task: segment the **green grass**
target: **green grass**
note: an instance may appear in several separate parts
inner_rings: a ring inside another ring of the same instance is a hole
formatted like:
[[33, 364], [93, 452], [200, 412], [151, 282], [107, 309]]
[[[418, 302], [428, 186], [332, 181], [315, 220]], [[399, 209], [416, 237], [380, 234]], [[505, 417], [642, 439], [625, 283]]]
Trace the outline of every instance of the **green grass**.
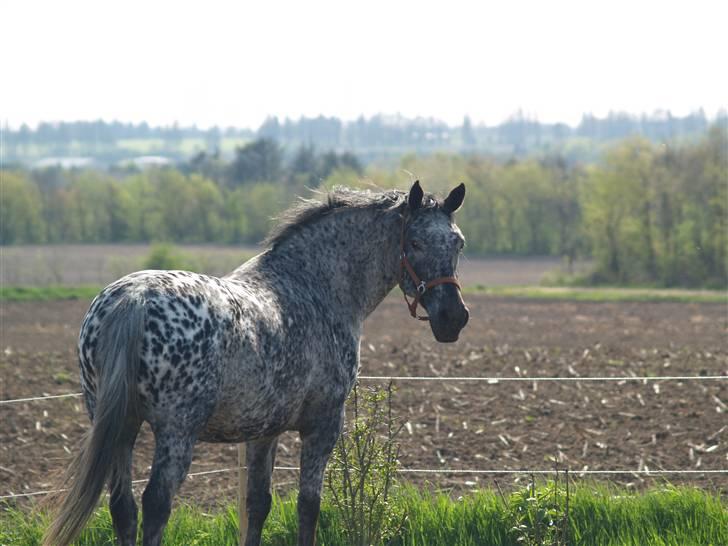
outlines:
[[[605, 302], [668, 302], [691, 303], [728, 303], [728, 292], [699, 290], [620, 288], [573, 288], [526, 286], [509, 286], [487, 287], [478, 285], [465, 287], [465, 293], [482, 294], [501, 297], [546, 300]], [[45, 301], [69, 299], [90, 299], [96, 296], [102, 287], [98, 286], [53, 286], [30, 287], [14, 286], [0, 287], [0, 302], [17, 301]], [[197, 269], [194, 267], [181, 267], [185, 269]]]
[[466, 293], [480, 293], [494, 296], [533, 299], [602, 302], [669, 302], [692, 303], [728, 303], [728, 291], [639, 288], [600, 287], [596, 288], [561, 287], [519, 286], [509, 286], [487, 287], [477, 285], [464, 288]]
[[[728, 544], [728, 510], [719, 497], [695, 488], [663, 488], [637, 494], [599, 485], [581, 484], [571, 494], [568, 523], [569, 544], [611, 546], [716, 546]], [[487, 544], [493, 546], [517, 546], [524, 543], [512, 529], [522, 493], [514, 493], [502, 500], [494, 491], [485, 490], [453, 500], [447, 496], [405, 488], [394, 500], [405, 505], [408, 517], [401, 531], [390, 544], [394, 546], [474, 546]], [[189, 506], [181, 506], [174, 511], [165, 535], [164, 546], [221, 546], [237, 544], [238, 524], [235, 508], [230, 506], [210, 514]], [[0, 544], [8, 546], [37, 546], [49, 519], [44, 513], [6, 506], [0, 513]], [[273, 508], [265, 527], [263, 544], [270, 546], [295, 544], [297, 521], [295, 504], [292, 496], [287, 499], [274, 498]], [[108, 509], [101, 508], [77, 542], [78, 546], [111, 546], [113, 533]], [[318, 532], [318, 545], [344, 545], [343, 536], [332, 506], [324, 502]], [[537, 490], [539, 498], [550, 490], [550, 485]], [[563, 496], [559, 500], [563, 508]]]
[[102, 287], [98, 286], [46, 286], [38, 287], [0, 286], [0, 302], [27, 301], [45, 301], [75, 299], [91, 299], [99, 293]]
[[[716, 290], [690, 290], [647, 288], [587, 288], [532, 286], [484, 286], [479, 284], [474, 286], [466, 286], [464, 290], [466, 294], [482, 294], [507, 298], [520, 298], [542, 300], [609, 302], [631, 301], [638, 302], [717, 303], [728, 303], [728, 292]], [[74, 299], [91, 299], [101, 291], [102, 286], [0, 286], [0, 302], [19, 301], [44, 301]], [[199, 267], [183, 263], [165, 264], [161, 265], [157, 264], [145, 264], [145, 267], [159, 268], [206, 269], [203, 264]]]

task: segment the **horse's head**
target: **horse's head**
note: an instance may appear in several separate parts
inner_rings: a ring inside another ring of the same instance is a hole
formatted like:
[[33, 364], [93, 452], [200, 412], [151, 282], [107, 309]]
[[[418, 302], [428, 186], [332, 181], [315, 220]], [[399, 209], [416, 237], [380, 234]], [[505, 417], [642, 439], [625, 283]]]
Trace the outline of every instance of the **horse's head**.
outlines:
[[429, 196], [425, 197], [419, 183], [415, 182], [409, 193], [404, 218], [402, 238], [402, 273], [399, 286], [405, 294], [415, 298], [412, 304], [408, 303], [411, 313], [415, 317], [417, 304], [421, 303], [427, 311], [431, 328], [435, 338], [441, 342], [455, 342], [469, 318], [469, 312], [462, 299], [456, 277], [458, 258], [464, 244], [463, 235], [453, 220], [453, 214], [462, 204], [465, 194], [464, 183], [453, 189], [444, 201], [438, 202]]

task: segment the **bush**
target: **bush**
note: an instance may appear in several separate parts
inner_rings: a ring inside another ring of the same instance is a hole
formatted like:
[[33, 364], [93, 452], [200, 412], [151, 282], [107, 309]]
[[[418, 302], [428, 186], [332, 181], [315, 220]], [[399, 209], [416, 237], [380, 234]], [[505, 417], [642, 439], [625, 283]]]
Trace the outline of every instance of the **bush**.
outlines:
[[196, 264], [194, 259], [188, 255], [181, 252], [172, 245], [164, 243], [160, 243], [152, 246], [151, 250], [144, 259], [142, 263], [143, 269], [166, 270], [197, 270]]
[[392, 503], [392, 493], [396, 487], [396, 474], [398, 467], [399, 448], [396, 438], [402, 427], [395, 424], [391, 410], [393, 388], [391, 382], [386, 389], [378, 388], [367, 389], [360, 393], [360, 387], [355, 387], [349, 401], [353, 414], [353, 419], [345, 428], [329, 462], [327, 478], [331, 502], [336, 518], [343, 523], [342, 528], [349, 546], [368, 546], [372, 544], [385, 544], [400, 532], [406, 517], [403, 503]]

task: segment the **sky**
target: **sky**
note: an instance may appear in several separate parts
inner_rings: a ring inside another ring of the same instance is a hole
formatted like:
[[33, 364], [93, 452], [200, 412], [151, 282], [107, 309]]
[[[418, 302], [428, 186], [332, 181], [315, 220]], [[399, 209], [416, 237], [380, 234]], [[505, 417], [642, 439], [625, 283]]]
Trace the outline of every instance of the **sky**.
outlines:
[[440, 1], [370, 0], [357, 2], [312, 0], [289, 2], [271, 0], [174, 2], [150, 1], [3, 0], [0, 4], [0, 123], [10, 127], [47, 121], [104, 119], [165, 125], [232, 126], [257, 128], [267, 116], [292, 117], [326, 115], [349, 119], [381, 113], [433, 117], [458, 125], [467, 113], [475, 123], [498, 124], [519, 110], [540, 121], [577, 124], [585, 111], [602, 117], [610, 111], [651, 113], [660, 108], [681, 116], [702, 107], [710, 117], [728, 105], [727, 2], [695, 0], [681, 2], [636, 0], [582, 1]]

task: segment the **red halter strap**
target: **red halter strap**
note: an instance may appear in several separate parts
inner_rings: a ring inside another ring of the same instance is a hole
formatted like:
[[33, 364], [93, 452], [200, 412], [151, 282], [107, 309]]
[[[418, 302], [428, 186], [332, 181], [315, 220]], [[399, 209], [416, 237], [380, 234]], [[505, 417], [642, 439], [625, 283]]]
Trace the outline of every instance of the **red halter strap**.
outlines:
[[[417, 314], [417, 308], [421, 298], [430, 289], [441, 284], [454, 284], [460, 290], [462, 290], [456, 278], [451, 276], [445, 277], [440, 277], [427, 281], [420, 280], [406, 256], [405, 249], [405, 219], [403, 216], [401, 235], [400, 274], [400, 287], [403, 293], [404, 298], [412, 317], [424, 321], [430, 321], [429, 316], [421, 316]], [[414, 299], [410, 303], [404, 288], [405, 271], [408, 273], [416, 288]]]

